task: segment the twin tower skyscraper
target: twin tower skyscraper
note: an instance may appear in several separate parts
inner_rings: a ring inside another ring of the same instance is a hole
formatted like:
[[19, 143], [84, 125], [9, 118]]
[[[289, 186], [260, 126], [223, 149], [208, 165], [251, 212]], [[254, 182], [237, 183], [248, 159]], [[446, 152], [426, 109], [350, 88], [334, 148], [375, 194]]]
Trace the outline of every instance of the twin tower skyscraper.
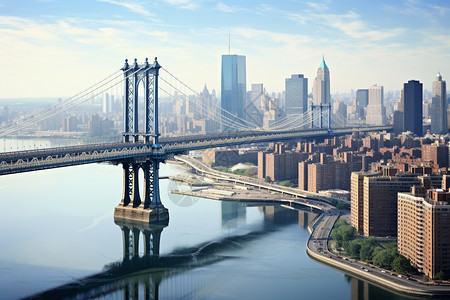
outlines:
[[[221, 108], [231, 114], [225, 114], [226, 123], [233, 121], [239, 123], [247, 119], [248, 110], [246, 111], [247, 96], [246, 83], [246, 57], [242, 55], [230, 55], [222, 55], [221, 82]], [[302, 114], [308, 111], [308, 79], [301, 74], [296, 74], [285, 80], [285, 110], [286, 114]], [[313, 103], [317, 105], [329, 105], [331, 101], [330, 90], [330, 73], [323, 57], [314, 82], [313, 89]], [[226, 126], [225, 129], [232, 129]]]

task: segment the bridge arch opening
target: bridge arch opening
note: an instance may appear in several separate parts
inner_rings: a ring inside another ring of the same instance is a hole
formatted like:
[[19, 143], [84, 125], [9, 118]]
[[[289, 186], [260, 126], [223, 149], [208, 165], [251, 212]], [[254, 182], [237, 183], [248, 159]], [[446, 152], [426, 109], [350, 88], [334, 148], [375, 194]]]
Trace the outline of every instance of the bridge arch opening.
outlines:
[[[138, 92], [138, 120], [139, 118], [138, 127], [138, 132], [143, 134], [144, 132], [145, 134], [145, 117], [146, 119], [145, 112], [145, 108], [146, 104], [145, 97], [145, 92], [146, 88], [145, 83], [145, 76], [139, 80], [138, 83], [137, 94]], [[143, 141], [143, 140], [142, 136], [138, 137]]]

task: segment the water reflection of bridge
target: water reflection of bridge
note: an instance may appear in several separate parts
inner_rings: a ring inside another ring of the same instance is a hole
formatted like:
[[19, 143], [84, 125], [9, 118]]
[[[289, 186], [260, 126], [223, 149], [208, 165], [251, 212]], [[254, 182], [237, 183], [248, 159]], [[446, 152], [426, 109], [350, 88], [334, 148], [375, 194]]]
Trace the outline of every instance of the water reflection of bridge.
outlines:
[[[122, 261], [112, 263], [105, 266], [103, 272], [51, 289], [29, 297], [29, 299], [91, 299], [108, 298], [131, 299], [152, 299], [180, 297], [185, 298], [195, 298], [196, 292], [218, 281], [219, 274], [212, 274], [208, 272], [188, 272], [199, 268], [232, 258], [224, 255], [225, 251], [239, 249], [246, 243], [273, 232], [271, 225], [284, 226], [296, 223], [305, 228], [316, 215], [309, 212], [291, 210], [278, 206], [265, 206], [258, 209], [264, 213], [264, 222], [261, 230], [251, 232], [244, 235], [226, 237], [219, 240], [210, 241], [196, 246], [177, 250], [165, 255], [160, 255], [160, 247], [161, 235], [167, 224], [145, 224], [115, 219], [115, 223], [122, 230], [123, 254]], [[244, 224], [246, 216], [246, 205], [242, 203], [227, 203], [222, 213], [222, 222], [226, 221], [232, 224]], [[138, 249], [140, 244], [144, 246], [143, 252]]]

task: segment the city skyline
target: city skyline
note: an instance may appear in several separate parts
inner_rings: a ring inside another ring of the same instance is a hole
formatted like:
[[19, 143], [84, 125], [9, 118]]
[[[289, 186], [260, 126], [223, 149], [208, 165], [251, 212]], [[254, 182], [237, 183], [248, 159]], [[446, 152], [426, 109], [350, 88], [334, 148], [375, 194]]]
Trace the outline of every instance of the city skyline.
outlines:
[[[247, 90], [251, 83], [263, 83], [268, 91], [283, 91], [284, 79], [291, 74], [302, 74], [313, 79], [323, 53], [332, 74], [331, 93], [344, 93], [377, 84], [384, 86], [386, 90], [400, 90], [403, 83], [411, 79], [422, 81], [425, 89], [431, 90], [435, 75], [439, 71], [445, 79], [450, 72], [449, 18], [450, 8], [445, 1], [425, 1], [409, 0], [394, 4], [389, 1], [378, 1], [374, 3], [360, 3], [356, 1], [325, 1], [319, 2], [297, 1], [285, 1], [261, 3], [217, 2], [182, 0], [169, 0], [158, 2], [108, 0], [68, 2], [55, 0], [25, 0], [12, 2], [0, 1], [3, 14], [0, 20], [0, 54], [4, 57], [0, 98], [15, 97], [69, 97], [121, 67], [125, 58], [142, 60], [157, 56], [162, 65], [200, 92], [206, 83], [210, 90], [220, 90], [220, 57], [229, 52], [229, 32], [231, 36], [231, 53], [247, 56]], [[195, 68], [196, 76], [189, 74]]]

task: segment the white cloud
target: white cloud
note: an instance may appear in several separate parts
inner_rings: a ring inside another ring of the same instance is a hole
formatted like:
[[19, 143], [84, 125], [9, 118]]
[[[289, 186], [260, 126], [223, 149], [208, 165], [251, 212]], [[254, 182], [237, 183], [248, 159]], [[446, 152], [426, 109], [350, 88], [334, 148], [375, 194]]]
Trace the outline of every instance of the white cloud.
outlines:
[[193, 10], [197, 8], [199, 6], [199, 2], [201, 1], [185, 0], [163, 0], [166, 2], [170, 4], [171, 5], [176, 6], [183, 9]]
[[99, 1], [121, 6], [126, 8], [136, 13], [146, 16], [154, 16], [153, 14], [144, 8], [141, 4], [134, 2], [121, 1], [109, 0], [97, 0]]
[[348, 36], [354, 39], [367, 39], [377, 41], [399, 36], [406, 31], [402, 28], [377, 29], [362, 20], [360, 15], [352, 11], [342, 14], [318, 13], [306, 12], [301, 14], [297, 13], [286, 12], [286, 17], [303, 25], [308, 24], [312, 24], [315, 26], [324, 28], [324, 30], [328, 31], [332, 28], [336, 29]]
[[246, 9], [241, 7], [233, 6], [229, 6], [221, 2], [219, 2], [216, 6], [216, 8], [220, 11], [226, 12], [229, 13], [235, 13], [241, 11], [249, 11]]

